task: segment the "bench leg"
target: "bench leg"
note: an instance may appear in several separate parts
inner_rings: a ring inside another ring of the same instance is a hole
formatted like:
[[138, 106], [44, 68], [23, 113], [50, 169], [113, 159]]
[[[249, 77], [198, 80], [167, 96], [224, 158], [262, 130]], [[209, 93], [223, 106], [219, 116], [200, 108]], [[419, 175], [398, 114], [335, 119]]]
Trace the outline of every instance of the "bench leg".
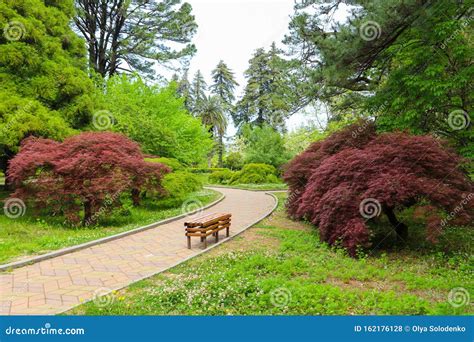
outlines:
[[226, 236], [229, 237], [230, 233], [230, 227], [227, 227], [226, 230]]
[[219, 232], [218, 230], [215, 234], [215, 242], [217, 243], [219, 240]]
[[206, 250], [207, 246], [207, 237], [203, 237], [204, 241], [204, 247]]
[[187, 243], [188, 249], [191, 249], [191, 237], [189, 236], [187, 236]]

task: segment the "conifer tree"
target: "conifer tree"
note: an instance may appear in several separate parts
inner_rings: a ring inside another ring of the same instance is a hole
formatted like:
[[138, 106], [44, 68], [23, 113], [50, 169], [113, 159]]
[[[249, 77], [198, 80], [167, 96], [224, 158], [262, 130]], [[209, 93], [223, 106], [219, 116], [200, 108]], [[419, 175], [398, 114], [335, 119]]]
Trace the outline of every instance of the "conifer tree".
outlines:
[[[221, 60], [217, 66], [212, 72], [213, 83], [210, 88], [211, 92], [220, 100], [223, 112], [227, 119], [233, 112], [233, 103], [235, 99], [235, 88], [239, 84], [235, 81], [234, 74], [225, 63]], [[218, 147], [219, 167], [222, 167], [223, 163], [224, 144], [223, 140], [225, 131], [218, 135]]]
[[207, 84], [200, 70], [198, 70], [195, 75], [192, 82], [190, 95], [192, 112], [194, 115], [198, 115], [204, 102], [206, 98]]
[[186, 109], [190, 112], [192, 112], [192, 106], [191, 89], [191, 85], [188, 78], [188, 70], [186, 69], [183, 74], [181, 78], [178, 82], [178, 95], [183, 98], [184, 98], [184, 102]]
[[238, 102], [234, 120], [236, 125], [240, 126], [244, 123], [248, 123], [261, 126], [265, 123], [277, 130], [285, 131], [285, 124], [284, 120], [289, 116], [291, 108], [286, 98], [289, 90], [286, 85], [285, 74], [284, 70], [285, 62], [280, 55], [281, 53], [273, 43], [268, 53], [263, 48], [257, 49], [249, 63], [249, 67], [245, 73], [247, 82], [242, 99]]

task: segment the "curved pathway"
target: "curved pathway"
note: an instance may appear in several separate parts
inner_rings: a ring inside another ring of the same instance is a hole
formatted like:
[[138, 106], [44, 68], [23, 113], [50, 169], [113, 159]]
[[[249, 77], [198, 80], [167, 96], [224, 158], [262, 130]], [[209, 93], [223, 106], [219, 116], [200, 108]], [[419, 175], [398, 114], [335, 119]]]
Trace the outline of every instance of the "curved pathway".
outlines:
[[[203, 247], [198, 238], [192, 239], [192, 250], [187, 249], [184, 233], [184, 222], [190, 217], [187, 217], [152, 229], [43, 261], [0, 274], [0, 315], [44, 315], [61, 313], [81, 303], [92, 299], [96, 296], [124, 287], [139, 280], [161, 272], [203, 252]], [[217, 212], [232, 212], [231, 237], [246, 229], [271, 212], [275, 205], [274, 198], [264, 193], [242, 190], [219, 188], [217, 190], [227, 196], [222, 202], [199, 213], [201, 215]], [[211, 248], [214, 244], [214, 239], [209, 237], [208, 242]]]

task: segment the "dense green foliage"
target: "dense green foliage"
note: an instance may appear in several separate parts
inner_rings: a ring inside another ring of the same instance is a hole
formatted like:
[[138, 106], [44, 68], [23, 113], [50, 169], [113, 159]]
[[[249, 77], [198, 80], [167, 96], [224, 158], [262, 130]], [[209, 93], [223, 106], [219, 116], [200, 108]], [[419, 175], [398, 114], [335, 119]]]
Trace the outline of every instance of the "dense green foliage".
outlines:
[[178, 171], [169, 174], [164, 177], [162, 181], [162, 185], [165, 190], [165, 198], [161, 201], [161, 205], [165, 207], [172, 207], [184, 202], [188, 198], [190, 194], [201, 189], [202, 189], [202, 184], [199, 178], [195, 175], [189, 172], [183, 171]]
[[251, 163], [244, 166], [241, 171], [236, 171], [233, 175], [228, 184], [251, 184], [274, 183], [278, 183], [282, 182], [278, 178], [276, 168], [271, 165], [264, 164], [260, 163]]
[[225, 185], [229, 184], [231, 180], [234, 175], [234, 172], [228, 169], [225, 169], [225, 170], [213, 172], [213, 173], [209, 175], [209, 182], [213, 184], [221, 184]]
[[60, 139], [70, 135], [73, 129], [79, 129], [87, 125], [90, 121], [93, 110], [94, 86], [87, 73], [84, 44], [69, 26], [74, 10], [72, 0], [58, 1], [48, 1], [47, 5], [41, 0], [9, 0], [0, 2], [0, 26], [3, 30], [0, 40], [0, 162], [2, 170], [6, 170], [6, 162], [17, 152], [20, 141], [25, 137], [31, 135]]
[[212, 147], [212, 142], [206, 129], [198, 119], [194, 118], [184, 109], [183, 100], [176, 97], [176, 85], [172, 84], [163, 88], [147, 86], [140, 78], [132, 78], [124, 76], [112, 77], [108, 82], [105, 95], [103, 99], [103, 105], [113, 119], [108, 128], [125, 134], [142, 145], [143, 152], [163, 157], [174, 158], [185, 164], [199, 163], [207, 156]]
[[[473, 46], [470, 40], [472, 33], [471, 1], [358, 1], [310, 0], [300, 3], [290, 25], [291, 31], [285, 41], [298, 56], [299, 67], [293, 73], [300, 103], [308, 103], [316, 99], [323, 100], [331, 106], [334, 121], [341, 115], [349, 113], [377, 116], [378, 130], [407, 130], [413, 133], [430, 133], [451, 139], [463, 155], [473, 157], [474, 132], [470, 123], [473, 119], [473, 87], [471, 81], [474, 75], [472, 66]], [[336, 23], [333, 19], [341, 4], [348, 5], [350, 11], [346, 21]]]
[[285, 130], [285, 120], [290, 114], [290, 101], [287, 99], [292, 96], [287, 87], [287, 78], [284, 69], [285, 61], [280, 57], [281, 51], [277, 49], [276, 45], [273, 43], [270, 49], [267, 53], [263, 48], [257, 49], [255, 53], [249, 62], [249, 67], [245, 73], [247, 82], [242, 99], [237, 103], [235, 112], [233, 118], [237, 127], [247, 123], [254, 125], [260, 125], [267, 124], [278, 130]]
[[188, 168], [188, 171], [192, 173], [198, 174], [202, 174], [211, 173], [218, 171], [222, 171], [226, 169], [224, 168], [210, 168], [202, 167], [198, 167], [196, 168]]
[[180, 171], [184, 170], [185, 167], [176, 159], [172, 158], [160, 157], [162, 158], [145, 158], [145, 161], [164, 164], [169, 167], [173, 171]]
[[237, 170], [242, 168], [244, 164], [243, 155], [239, 152], [229, 152], [225, 157], [224, 161], [223, 166], [232, 170]]
[[289, 155], [286, 150], [283, 136], [268, 125], [258, 126], [253, 127], [249, 125], [244, 125], [242, 137], [243, 135], [244, 146], [243, 151], [245, 163], [261, 163], [273, 165], [274, 167], [278, 168], [289, 160]]

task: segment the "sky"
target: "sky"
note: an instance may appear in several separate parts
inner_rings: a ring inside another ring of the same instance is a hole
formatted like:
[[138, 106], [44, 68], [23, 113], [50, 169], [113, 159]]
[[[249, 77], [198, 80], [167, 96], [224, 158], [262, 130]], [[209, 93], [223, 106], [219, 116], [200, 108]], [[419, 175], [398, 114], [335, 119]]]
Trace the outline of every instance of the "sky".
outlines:
[[[201, 70], [208, 84], [212, 84], [211, 73], [221, 59], [233, 70], [237, 81], [240, 85], [236, 92], [237, 99], [240, 97], [246, 84], [244, 73], [248, 66], [249, 61], [256, 49], [263, 47], [268, 49], [272, 42], [276, 42], [279, 47], [286, 50], [285, 44], [280, 43], [289, 31], [288, 27], [294, 11], [294, 0], [185, 0], [192, 5], [196, 21], [199, 27], [193, 41], [197, 48], [197, 52], [190, 62], [189, 75], [191, 80], [196, 70]], [[327, 112], [320, 112], [322, 107], [316, 107], [320, 110], [309, 108], [303, 112], [294, 114], [287, 120], [286, 125], [289, 131], [313, 123], [317, 125], [324, 124]], [[342, 21], [347, 18], [347, 6], [342, 4], [331, 19]], [[233, 136], [236, 131], [231, 123], [226, 135]], [[317, 114], [321, 120], [315, 119]]]
[[[239, 98], [246, 83], [244, 73], [248, 66], [248, 62], [255, 50], [261, 47], [268, 48], [274, 40], [278, 46], [283, 47], [282, 40], [288, 31], [288, 27], [293, 10], [294, 0], [187, 0], [192, 6], [196, 21], [199, 27], [193, 41], [197, 48], [197, 53], [191, 60], [189, 73], [191, 78], [199, 68], [210, 85], [211, 81], [211, 72], [222, 58], [233, 71], [240, 86], [236, 93]], [[301, 125], [307, 118], [300, 113], [290, 118], [287, 123], [288, 128], [291, 129]], [[231, 135], [235, 134], [235, 129], [231, 126], [226, 135]]]

